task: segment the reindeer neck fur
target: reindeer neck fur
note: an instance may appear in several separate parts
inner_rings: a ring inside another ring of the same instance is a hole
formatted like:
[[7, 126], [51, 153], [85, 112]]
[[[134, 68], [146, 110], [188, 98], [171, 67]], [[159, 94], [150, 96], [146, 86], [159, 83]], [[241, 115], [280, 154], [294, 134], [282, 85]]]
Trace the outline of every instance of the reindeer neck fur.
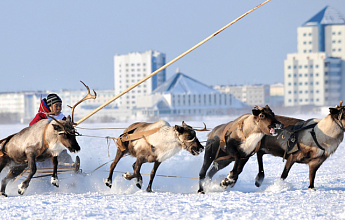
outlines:
[[[237, 135], [240, 140], [241, 138], [241, 142], [240, 149], [247, 155], [251, 154], [255, 149], [258, 145], [259, 141], [260, 142], [264, 135], [260, 130], [258, 126], [258, 122], [256, 120], [254, 115], [249, 115], [245, 120], [244, 118], [242, 132], [241, 130], [237, 129]], [[243, 136], [244, 135], [245, 139], [244, 140]], [[241, 132], [243, 133], [242, 136]]]
[[148, 141], [150, 145], [154, 146], [154, 152], [157, 161], [162, 162], [171, 157], [177, 153], [182, 149], [182, 146], [179, 140], [176, 136], [176, 132], [174, 128], [170, 126], [170, 124], [164, 121], [161, 120], [154, 123], [149, 126], [147, 126], [145, 130], [155, 129], [153, 128], [161, 127], [161, 129], [157, 132], [151, 135], [147, 136], [145, 141], [143, 138], [139, 139], [135, 145], [134, 150], [139, 151], [142, 146], [147, 146], [146, 140]]
[[316, 138], [320, 144], [326, 151], [329, 155], [335, 152], [339, 145], [343, 140], [344, 136], [344, 132], [334, 120], [331, 115], [327, 116], [321, 120], [319, 122], [315, 127]]

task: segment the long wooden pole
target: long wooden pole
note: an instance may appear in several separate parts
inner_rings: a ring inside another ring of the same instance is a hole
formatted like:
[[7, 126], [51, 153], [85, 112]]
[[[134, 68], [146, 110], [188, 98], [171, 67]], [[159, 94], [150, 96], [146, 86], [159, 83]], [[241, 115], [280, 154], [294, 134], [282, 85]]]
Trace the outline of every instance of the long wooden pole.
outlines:
[[247, 15], [272, 0], [266, 0], [266, 1], [262, 3], [250, 10], [245, 13], [226, 25], [214, 33], [197, 44], [188, 50], [177, 57], [158, 69], [131, 86], [103, 104], [94, 110], [86, 116], [79, 120], [77, 123], [78, 124], [82, 123], [84, 121], [103, 108], [123, 95], [137, 86], [144, 82], [148, 79], [155, 75], [180, 59], [200, 46], [221, 32]]

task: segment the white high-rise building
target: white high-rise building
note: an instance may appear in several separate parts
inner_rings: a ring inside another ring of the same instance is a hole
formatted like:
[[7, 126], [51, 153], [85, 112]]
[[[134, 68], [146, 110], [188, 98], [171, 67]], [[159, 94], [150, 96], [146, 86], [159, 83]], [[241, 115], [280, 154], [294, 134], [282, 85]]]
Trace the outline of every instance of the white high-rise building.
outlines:
[[[115, 93], [116, 95], [125, 90], [132, 85], [145, 77], [161, 67], [165, 64], [165, 54], [155, 51], [150, 50], [143, 53], [136, 52], [125, 55], [115, 55], [114, 60], [114, 73]], [[160, 85], [164, 83], [166, 79], [166, 74], [165, 69], [157, 74], [130, 91], [115, 101], [118, 108], [133, 109], [136, 105], [136, 97], [149, 94]]]
[[289, 54], [284, 62], [284, 77], [285, 95], [284, 102], [285, 106], [310, 105], [323, 106], [336, 105], [340, 100], [345, 98], [345, 18], [332, 8], [327, 6], [297, 29], [297, 53]]

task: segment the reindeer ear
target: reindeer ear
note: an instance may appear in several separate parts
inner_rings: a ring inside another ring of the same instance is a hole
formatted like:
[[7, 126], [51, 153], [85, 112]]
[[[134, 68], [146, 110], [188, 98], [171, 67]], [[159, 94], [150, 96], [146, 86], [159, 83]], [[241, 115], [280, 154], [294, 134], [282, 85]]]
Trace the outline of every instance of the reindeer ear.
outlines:
[[254, 116], [258, 116], [261, 112], [260, 110], [256, 109], [252, 109], [252, 113]]
[[56, 124], [52, 124], [54, 128], [54, 130], [58, 131], [62, 131], [64, 129], [60, 128], [62, 127]]
[[339, 113], [339, 109], [335, 108], [329, 108], [330, 112], [331, 115], [335, 115]]
[[175, 126], [175, 130], [179, 132], [181, 135], [184, 131], [184, 128], [180, 126], [176, 125]]

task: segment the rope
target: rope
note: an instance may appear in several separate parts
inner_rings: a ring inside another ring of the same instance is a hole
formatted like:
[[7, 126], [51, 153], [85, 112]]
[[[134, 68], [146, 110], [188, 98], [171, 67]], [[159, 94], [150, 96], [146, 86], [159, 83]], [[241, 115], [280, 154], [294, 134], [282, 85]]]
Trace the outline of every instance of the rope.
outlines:
[[110, 129], [108, 130], [113, 129], [119, 129], [123, 130], [127, 128], [90, 128], [76, 127], [77, 129], [92, 130], [105, 130]]

